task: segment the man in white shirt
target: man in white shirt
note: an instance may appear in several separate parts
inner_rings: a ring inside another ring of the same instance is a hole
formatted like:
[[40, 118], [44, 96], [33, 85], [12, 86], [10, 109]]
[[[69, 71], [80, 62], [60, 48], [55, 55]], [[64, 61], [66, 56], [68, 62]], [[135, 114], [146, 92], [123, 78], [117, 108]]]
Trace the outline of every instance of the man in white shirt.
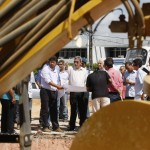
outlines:
[[125, 98], [126, 99], [130, 100], [133, 99], [134, 99], [135, 95], [135, 86], [136, 72], [133, 67], [131, 62], [126, 62], [125, 64], [126, 72], [124, 74], [123, 82], [126, 87]]
[[[87, 113], [88, 99], [84, 99], [84, 92], [80, 91], [82, 92], [70, 92], [70, 96], [71, 112], [70, 120], [69, 125], [69, 129], [67, 130], [71, 131], [75, 130], [75, 126], [77, 114], [77, 109], [78, 109], [80, 116], [80, 121], [79, 123], [81, 127], [87, 117]], [[82, 66], [82, 58], [80, 56], [76, 56], [74, 59], [74, 66], [72, 67], [68, 67], [69, 80], [69, 84], [73, 86], [84, 87], [85, 87], [87, 76], [86, 68], [85, 70]]]
[[62, 131], [59, 127], [58, 118], [57, 105], [57, 101], [58, 89], [62, 89], [62, 86], [59, 85], [60, 80], [59, 79], [59, 74], [57, 69], [55, 68], [57, 63], [57, 58], [54, 56], [49, 59], [49, 63], [43, 66], [43, 68], [41, 72], [41, 92], [40, 90], [42, 104], [41, 104], [43, 124], [43, 131], [47, 132], [51, 130], [49, 130], [49, 125], [48, 120], [49, 114], [50, 112], [50, 116], [52, 124], [52, 129], [57, 132], [62, 132]]
[[[87, 118], [91, 117], [90, 116], [89, 103], [89, 99], [91, 95], [91, 92], [84, 92], [84, 99], [88, 99], [88, 103], [87, 112]], [[87, 76], [90, 74], [90, 71], [91, 73], [90, 68], [89, 70], [86, 66], [87, 60], [86, 58], [82, 58], [82, 66], [85, 70], [86, 68]], [[80, 115], [79, 113], [78, 115]]]
[[137, 72], [135, 82], [135, 98], [133, 99], [138, 100], [144, 100], [143, 86], [143, 82], [144, 78], [146, 75], [146, 74], [141, 68], [142, 64], [142, 60], [140, 58], [136, 58], [138, 59], [133, 60], [133, 64], [134, 70], [138, 71]]
[[[59, 119], [63, 119], [63, 120], [65, 123], [68, 119], [68, 108], [67, 104], [68, 100], [68, 92], [65, 91], [63, 96], [62, 97], [58, 99], [58, 109]], [[60, 82], [61, 86], [68, 84], [68, 81], [69, 77], [68, 73], [65, 69], [65, 64], [64, 60], [59, 60], [58, 65], [60, 69], [59, 75], [60, 77]]]

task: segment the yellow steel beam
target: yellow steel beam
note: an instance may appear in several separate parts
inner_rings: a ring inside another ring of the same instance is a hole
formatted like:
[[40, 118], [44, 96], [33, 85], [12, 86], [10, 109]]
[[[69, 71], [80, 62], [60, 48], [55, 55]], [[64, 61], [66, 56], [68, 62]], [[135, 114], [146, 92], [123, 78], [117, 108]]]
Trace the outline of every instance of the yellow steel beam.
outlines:
[[0, 11], [6, 7], [11, 1], [12, 0], [5, 0], [0, 7]]
[[144, 17], [145, 21], [145, 26], [146, 26], [145, 30], [145, 34], [146, 36], [150, 36], [150, 15]]
[[[17, 83], [24, 78], [34, 69], [39, 66], [49, 58], [57, 52], [70, 41], [67, 30], [68, 28], [68, 21], [66, 18], [66, 20], [58, 25], [55, 29], [50, 32], [39, 41], [31, 50], [19, 59], [21, 60], [16, 61], [14, 65], [12, 67], [5, 71], [0, 73], [0, 87], [1, 85], [0, 91], [0, 95], [5, 92], [12, 87]], [[100, 17], [102, 16], [120, 4], [121, 4], [121, 0], [101, 0], [103, 1], [97, 0], [91, 0], [85, 4], [79, 9], [73, 13], [72, 18], [72, 25], [71, 23], [72, 29], [72, 33], [73, 37], [77, 34], [79, 29], [83, 26], [88, 24], [88, 22], [84, 15], [88, 13], [91, 18], [95, 21]]]

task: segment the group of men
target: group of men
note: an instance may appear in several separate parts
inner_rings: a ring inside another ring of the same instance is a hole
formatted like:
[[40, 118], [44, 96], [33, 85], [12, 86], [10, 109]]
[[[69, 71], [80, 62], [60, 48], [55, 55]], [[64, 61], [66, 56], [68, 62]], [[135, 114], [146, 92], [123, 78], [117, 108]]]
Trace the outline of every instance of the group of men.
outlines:
[[[64, 88], [67, 83], [71, 86], [81, 89], [86, 87], [87, 91], [83, 90], [78, 90], [70, 91], [70, 104], [71, 108], [70, 113], [70, 117], [68, 131], [74, 131], [76, 127], [76, 118], [78, 114], [80, 119], [79, 125], [82, 126], [82, 125], [88, 117], [88, 108], [89, 92], [93, 93], [92, 94], [92, 105], [94, 113], [101, 108], [106, 106], [113, 102], [118, 101], [124, 99], [123, 94], [123, 86], [127, 87], [126, 88], [125, 99], [137, 99], [138, 100], [144, 98], [143, 87], [143, 79], [146, 74], [140, 68], [142, 65], [142, 59], [136, 59], [131, 63], [126, 61], [125, 68], [126, 66], [126, 71], [123, 77], [121, 75], [119, 71], [113, 68], [113, 58], [107, 58], [98, 62], [98, 69], [91, 73], [83, 66], [83, 62], [81, 56], [76, 56], [74, 59], [74, 65], [69, 67], [65, 68], [65, 61], [61, 60], [57, 62], [57, 58], [55, 56], [50, 58], [48, 62], [43, 66], [40, 72], [40, 83], [41, 91], [40, 89], [41, 103], [41, 113], [40, 117], [42, 126], [43, 127], [43, 131], [48, 132], [50, 131], [49, 126], [51, 120], [52, 126], [52, 130], [58, 132], [62, 132], [59, 126], [59, 120], [60, 114], [63, 119], [66, 120], [68, 119], [68, 109], [67, 104], [68, 96], [67, 98], [68, 92], [67, 94], [68, 89]], [[59, 92], [64, 90], [64, 94], [60, 97]], [[61, 102], [63, 106], [62, 110], [58, 108]]]
[[[80, 56], [76, 56], [74, 60], [74, 66], [72, 67], [68, 67], [66, 72], [65, 66], [65, 62], [61, 59], [58, 63], [56, 58], [55, 56], [50, 58], [48, 62], [43, 66], [40, 72], [40, 85], [41, 91], [40, 89], [41, 103], [41, 122], [43, 129], [43, 131], [47, 131], [46, 132], [50, 131], [49, 126], [49, 117], [52, 124], [52, 130], [58, 132], [62, 132], [62, 131], [59, 127], [58, 118], [59, 120], [60, 108], [59, 110], [60, 103], [63, 103], [62, 114], [63, 119], [66, 120], [68, 119], [67, 100], [67, 92], [63, 85], [65, 85], [69, 83], [69, 85], [79, 87], [84, 87], [86, 82], [87, 75], [87, 71], [82, 66], [82, 59]], [[88, 99], [87, 92], [83, 91], [79, 92], [70, 92], [70, 96], [71, 114], [70, 119], [69, 126], [68, 130], [71, 131], [75, 130], [75, 126], [77, 114], [78, 112], [80, 116], [80, 127], [86, 119], [87, 117], [87, 113]], [[58, 92], [62, 90], [64, 90], [64, 94], [60, 97]]]
[[[145, 76], [150, 74], [149, 70], [148, 72], [143, 71], [142, 66], [142, 60], [140, 58], [136, 58], [138, 59], [133, 60], [132, 64], [131, 62], [127, 62], [125, 63], [126, 73], [125, 71], [123, 79], [124, 83], [125, 87], [126, 85], [125, 99], [131, 99], [140, 100], [144, 100], [145, 98], [145, 93], [143, 91], [143, 84], [144, 78]], [[150, 64], [150, 58], [149, 60], [149, 66]]]
[[[125, 99], [145, 100], [145, 95], [143, 92], [143, 82], [146, 72], [141, 69], [142, 64], [142, 60], [138, 58], [130, 62], [126, 62], [124, 68], [120, 68], [122, 75], [122, 77], [119, 71], [113, 68], [113, 59], [109, 57], [104, 60], [100, 60], [98, 63], [98, 69], [91, 73], [85, 66], [86, 61], [79, 56], [75, 56], [73, 66], [65, 66], [64, 60], [57, 60], [57, 57], [53, 56], [43, 65], [39, 71], [39, 76], [37, 76], [36, 81], [40, 88], [41, 105], [40, 116], [40, 122], [44, 131], [49, 132], [51, 131], [49, 127], [51, 122], [52, 126], [52, 130], [58, 132], [62, 132], [59, 126], [59, 117], [64, 121], [68, 120], [68, 90], [70, 95], [70, 117], [69, 122], [68, 131], [74, 131], [76, 128], [76, 119], [78, 114], [80, 120], [79, 125], [82, 126], [86, 119], [90, 116], [89, 111], [88, 102], [89, 104], [89, 92], [92, 93], [92, 104], [93, 112], [95, 112], [101, 108], [106, 106], [113, 102]], [[14, 126], [13, 128], [14, 121], [11, 111], [15, 112], [14, 111], [14, 100], [19, 99], [18, 96], [16, 99], [16, 92], [14, 96], [12, 88], [10, 91], [6, 93], [1, 97], [2, 109], [2, 113], [1, 132], [6, 133], [14, 133]], [[71, 90], [67, 87], [73, 87]], [[30, 120], [31, 118], [31, 109], [30, 111]], [[146, 74], [150, 74], [148, 70]], [[31, 99], [29, 93], [29, 99]], [[149, 64], [150, 66], [150, 59]]]

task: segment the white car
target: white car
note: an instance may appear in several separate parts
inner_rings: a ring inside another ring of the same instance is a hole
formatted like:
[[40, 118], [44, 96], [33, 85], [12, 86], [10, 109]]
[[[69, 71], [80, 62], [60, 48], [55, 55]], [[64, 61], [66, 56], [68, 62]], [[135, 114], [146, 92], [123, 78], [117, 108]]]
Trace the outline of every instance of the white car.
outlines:
[[125, 64], [125, 58], [113, 58], [114, 64], [114, 68], [118, 70], [120, 69], [120, 66], [124, 66]]
[[36, 83], [32, 83], [32, 99], [40, 99], [40, 90]]

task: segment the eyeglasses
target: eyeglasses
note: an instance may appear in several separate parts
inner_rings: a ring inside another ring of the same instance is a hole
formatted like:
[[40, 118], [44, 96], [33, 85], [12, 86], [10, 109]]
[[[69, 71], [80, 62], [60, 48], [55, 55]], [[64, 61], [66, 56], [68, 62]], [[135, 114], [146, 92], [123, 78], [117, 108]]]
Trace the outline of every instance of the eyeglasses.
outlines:
[[60, 65], [64, 65], [62, 64], [57, 64]]
[[120, 71], [124, 71], [124, 69], [119, 69]]
[[73, 62], [78, 64], [79, 62], [80, 61], [75, 61]]
[[136, 64], [132, 64], [132, 66], [138, 66]]

